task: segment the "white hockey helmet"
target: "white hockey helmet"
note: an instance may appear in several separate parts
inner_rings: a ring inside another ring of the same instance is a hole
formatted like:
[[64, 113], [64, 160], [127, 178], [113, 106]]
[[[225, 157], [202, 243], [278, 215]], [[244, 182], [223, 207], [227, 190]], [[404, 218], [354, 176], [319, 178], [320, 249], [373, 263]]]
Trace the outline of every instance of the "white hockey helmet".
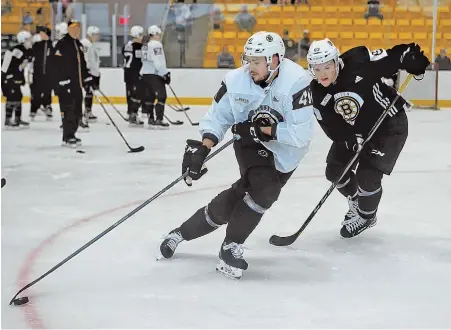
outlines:
[[88, 36], [92, 36], [98, 34], [100, 34], [100, 31], [98, 27], [96, 26], [89, 26], [87, 30], [87, 34]]
[[42, 38], [40, 34], [38, 33], [34, 35], [33, 34], [32, 41], [34, 43], [42, 41]]
[[23, 30], [18, 33], [16, 37], [19, 44], [23, 44], [25, 47], [26, 48], [31, 48], [32, 46], [32, 36], [30, 32], [26, 31]]
[[64, 35], [68, 33], [68, 27], [67, 23], [63, 22], [61, 22], [55, 26], [55, 30], [57, 34], [57, 38], [59, 39], [63, 37]]
[[156, 25], [151, 25], [153, 26], [150, 26], [148, 30], [148, 34], [152, 36], [157, 35], [157, 34], [160, 35], [162, 34], [162, 30]]
[[[268, 81], [281, 64], [284, 58], [285, 54], [285, 47], [282, 39], [277, 33], [271, 32], [261, 31], [256, 33], [249, 38], [244, 46], [243, 61], [243, 66], [246, 65], [245, 62], [246, 58], [256, 56], [265, 56], [269, 74]], [[276, 69], [272, 70], [270, 68], [272, 61], [273, 55], [278, 55], [279, 59], [279, 64]]]
[[313, 41], [309, 49], [307, 56], [307, 61], [309, 66], [309, 70], [315, 79], [316, 77], [313, 68], [314, 65], [323, 64], [333, 60], [336, 66], [337, 76], [342, 62], [339, 57], [340, 53], [337, 47], [327, 38], [322, 40], [317, 41]]
[[143, 36], [144, 34], [144, 30], [142, 26], [136, 25], [132, 27], [130, 31], [130, 34], [132, 38], [139, 38]]

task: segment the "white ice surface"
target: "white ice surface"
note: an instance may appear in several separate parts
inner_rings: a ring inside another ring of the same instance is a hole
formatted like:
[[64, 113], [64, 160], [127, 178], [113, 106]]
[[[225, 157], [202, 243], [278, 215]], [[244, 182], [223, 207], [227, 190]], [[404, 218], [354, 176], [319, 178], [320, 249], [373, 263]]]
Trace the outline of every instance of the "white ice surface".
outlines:
[[[274, 247], [267, 242], [272, 233], [289, 234], [298, 229], [330, 185], [324, 177], [325, 159], [330, 142], [318, 128], [310, 151], [284, 189], [279, 199], [246, 243], [245, 256], [250, 266], [240, 281], [233, 281], [215, 273], [218, 250], [224, 236], [224, 228], [198, 240], [181, 244], [172, 260], [154, 261], [162, 236], [180, 224], [200, 207], [237, 179], [238, 171], [231, 147], [210, 161], [208, 174], [190, 188], [180, 183], [62, 267], [28, 290], [32, 312], [28, 320], [39, 318], [46, 328], [267, 328], [271, 327], [346, 328], [392, 328], [451, 327], [451, 111], [410, 111], [410, 136], [393, 174], [383, 179], [384, 193], [379, 210], [379, 224], [354, 239], [342, 240], [339, 235], [340, 223], [347, 208], [346, 200], [335, 191], [298, 240], [288, 248]], [[91, 133], [81, 133], [87, 154], [81, 155], [60, 146], [59, 117], [48, 123], [40, 116], [27, 131], [2, 131], [2, 177], [6, 177], [7, 185], [2, 190], [2, 282], [2, 328], [30, 328], [25, 314], [30, 308], [9, 307], [8, 302], [18, 289], [18, 278], [23, 267], [31, 267], [27, 282], [35, 279], [130, 211], [180, 175], [185, 139], [198, 137], [197, 128], [186, 125], [163, 131], [130, 128], [111, 111], [132, 146], [144, 145], [147, 149], [141, 154], [128, 154], [124, 144], [97, 105], [94, 110], [101, 120], [91, 126]], [[26, 259], [48, 237], [79, 220], [133, 202], [137, 203], [97, 217], [66, 230], [35, 254], [35, 258]], [[199, 120], [206, 108], [195, 107], [189, 112], [194, 120]], [[183, 114], [166, 111], [172, 118], [187, 121]]]

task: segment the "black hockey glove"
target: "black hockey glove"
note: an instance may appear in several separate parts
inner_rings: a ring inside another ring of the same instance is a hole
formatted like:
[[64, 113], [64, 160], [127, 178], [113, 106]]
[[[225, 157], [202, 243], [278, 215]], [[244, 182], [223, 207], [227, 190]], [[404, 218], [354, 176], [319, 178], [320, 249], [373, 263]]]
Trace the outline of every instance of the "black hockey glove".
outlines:
[[163, 78], [165, 82], [165, 84], [169, 85], [171, 82], [171, 74], [169, 71]]
[[192, 186], [192, 180], [198, 180], [207, 172], [207, 168], [203, 167], [203, 164], [210, 151], [211, 150], [200, 141], [188, 139], [185, 149], [182, 166], [182, 175], [188, 170], [188, 175], [183, 179], [188, 186]]
[[[276, 139], [276, 132], [277, 124], [272, 124], [270, 120], [267, 118], [257, 118], [253, 123], [253, 125], [255, 130], [255, 134], [260, 141], [264, 142], [268, 142]], [[261, 131], [261, 127], [271, 127], [271, 135], [267, 135]]]
[[426, 69], [430, 64], [429, 59], [425, 56], [423, 51], [421, 51], [420, 46], [416, 45], [410, 46], [409, 47], [406, 52], [402, 54], [401, 61], [401, 69], [405, 70], [409, 73], [417, 76], [425, 73]]
[[364, 140], [360, 135], [355, 135], [355, 137], [345, 141], [346, 148], [351, 151], [358, 152], [362, 149], [363, 144]]
[[239, 123], [233, 125], [231, 129], [232, 133], [240, 136], [243, 144], [246, 145], [263, 142], [267, 142], [273, 139], [273, 137], [265, 134], [260, 130], [260, 127], [271, 126], [264, 118], [260, 118], [252, 122], [248, 120], [243, 122]]
[[89, 90], [89, 89], [93, 88], [94, 84], [94, 81], [93, 76], [89, 75], [88, 76], [88, 77], [84, 79], [83, 84], [83, 86], [85, 90]]

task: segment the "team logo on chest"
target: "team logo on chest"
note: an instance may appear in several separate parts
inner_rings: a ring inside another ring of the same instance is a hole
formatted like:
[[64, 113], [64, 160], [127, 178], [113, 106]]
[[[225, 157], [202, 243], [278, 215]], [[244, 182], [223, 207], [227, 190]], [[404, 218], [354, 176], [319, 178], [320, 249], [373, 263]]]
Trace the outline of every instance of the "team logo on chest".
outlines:
[[360, 109], [364, 102], [362, 98], [357, 94], [353, 92], [342, 92], [340, 93], [336, 93], [334, 96], [335, 103], [334, 108], [336, 113], [340, 114], [347, 123], [353, 126], [357, 117], [360, 111]]

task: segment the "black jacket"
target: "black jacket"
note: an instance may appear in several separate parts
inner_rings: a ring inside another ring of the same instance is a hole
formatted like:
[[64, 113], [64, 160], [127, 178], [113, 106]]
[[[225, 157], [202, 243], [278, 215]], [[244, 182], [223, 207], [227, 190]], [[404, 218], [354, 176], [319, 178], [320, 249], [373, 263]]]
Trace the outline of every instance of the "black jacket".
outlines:
[[34, 44], [31, 52], [32, 56], [33, 64], [33, 73], [34, 79], [46, 76], [46, 78], [51, 75], [52, 71], [53, 49], [52, 40], [42, 40]]
[[89, 74], [87, 68], [82, 44], [78, 39], [74, 39], [68, 34], [67, 34], [56, 43], [54, 51], [54, 69], [53, 75], [56, 86], [55, 87], [57, 90], [61, 85], [61, 83], [68, 88], [74, 89], [83, 88], [85, 79], [89, 77]]
[[22, 44], [18, 44], [6, 52], [2, 64], [2, 83], [6, 83], [13, 82], [16, 84], [22, 85], [25, 84], [24, 70], [27, 63], [31, 59], [30, 55], [31, 53], [30, 49], [26, 49]]

